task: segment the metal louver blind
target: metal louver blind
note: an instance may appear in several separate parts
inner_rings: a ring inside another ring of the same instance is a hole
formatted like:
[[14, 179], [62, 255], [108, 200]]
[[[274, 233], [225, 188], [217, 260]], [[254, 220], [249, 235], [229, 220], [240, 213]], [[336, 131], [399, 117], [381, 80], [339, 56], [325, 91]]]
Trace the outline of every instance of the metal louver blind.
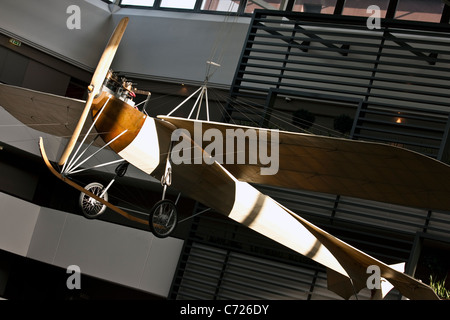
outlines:
[[[193, 243], [190, 253], [187, 259], [182, 279], [177, 289], [175, 298], [179, 300], [295, 300], [343, 300], [338, 295], [327, 289], [327, 275], [323, 270], [317, 270], [310, 266], [297, 266], [234, 252], [228, 252], [205, 244]], [[370, 292], [367, 288], [359, 291], [358, 296], [350, 299], [360, 299], [365, 300], [370, 299]], [[386, 297], [389, 299], [396, 299], [396, 291]]]
[[177, 299], [235, 299], [239, 300], [256, 299], [268, 299], [272, 300], [287, 299], [305, 300], [313, 298], [324, 299], [339, 299], [339, 297], [326, 289], [326, 274], [307, 267], [293, 266], [279, 262], [234, 252], [229, 252], [206, 245], [197, 243], [193, 244], [186, 262], [184, 273], [177, 292]]

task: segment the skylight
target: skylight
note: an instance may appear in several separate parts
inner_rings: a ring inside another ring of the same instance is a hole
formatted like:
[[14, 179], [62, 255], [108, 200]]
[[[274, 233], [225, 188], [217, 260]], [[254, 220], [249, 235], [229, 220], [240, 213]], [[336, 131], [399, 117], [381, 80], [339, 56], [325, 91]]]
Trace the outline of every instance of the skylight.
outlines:
[[338, 14], [358, 16], [368, 16], [367, 9], [369, 5], [377, 5], [380, 9], [382, 17], [393, 17], [397, 19], [404, 20], [431, 22], [439, 23], [440, 22], [447, 23], [450, 15], [450, 5], [445, 5], [447, 0], [430, 0], [426, 1], [422, 0], [101, 0], [106, 2], [119, 4], [121, 6], [132, 6], [152, 9], [179, 10], [188, 10], [201, 13], [204, 12], [209, 13], [213, 12], [224, 13], [236, 13], [240, 15], [247, 15], [252, 14], [255, 9], [265, 9], [285, 11], [304, 12], [312, 12], [326, 14]]
[[143, 6], [148, 6], [150, 7], [154, 5], [155, 0], [122, 0], [120, 4], [122, 5], [126, 5]]
[[160, 6], [162, 8], [169, 8], [188, 9], [194, 9], [195, 5], [197, 0], [162, 0]]

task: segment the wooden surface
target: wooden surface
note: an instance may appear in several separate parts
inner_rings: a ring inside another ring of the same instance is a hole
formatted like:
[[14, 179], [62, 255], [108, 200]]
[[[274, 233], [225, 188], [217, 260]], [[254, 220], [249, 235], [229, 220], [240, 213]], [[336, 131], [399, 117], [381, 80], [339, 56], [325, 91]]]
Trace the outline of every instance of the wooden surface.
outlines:
[[[346, 298], [348, 298], [354, 294], [354, 290], [358, 291], [367, 287], [367, 279], [371, 275], [367, 273], [368, 266], [379, 266], [381, 277], [388, 280], [402, 295], [414, 300], [440, 300], [431, 287], [412, 277], [407, 275], [351, 246], [321, 229], [292, 212], [290, 213], [315, 235], [320, 243], [327, 247], [333, 255], [347, 272], [352, 279], [352, 284], [348, 278], [340, 277], [341, 281], [335, 288], [331, 288], [332, 284], [331, 281], [336, 280], [336, 277], [328, 277], [328, 288]], [[342, 293], [346, 291], [347, 297]]]
[[89, 95], [82, 113], [71, 137], [59, 161], [59, 165], [63, 165], [67, 160], [73, 149], [84, 126], [90, 110], [93, 101], [97, 94], [99, 94], [106, 76], [120, 43], [129, 21], [129, 18], [125, 17], [119, 23], [115, 29], [102, 55], [89, 85]]
[[[2, 107], [19, 121], [32, 128], [46, 133], [61, 137], [70, 137], [72, 134], [84, 108], [85, 101], [78, 100], [40, 92], [24, 88], [2, 84], [0, 84], [0, 107]], [[90, 118], [85, 125], [91, 124]], [[87, 131], [83, 129], [82, 133]]]
[[93, 119], [98, 113], [99, 115], [95, 123], [95, 128], [106, 144], [115, 138], [124, 131], [128, 131], [115, 140], [109, 145], [114, 152], [118, 153], [131, 143], [137, 135], [142, 127], [146, 117], [143, 113], [119, 99], [112, 96], [106, 105], [103, 112], [99, 113], [100, 110], [108, 100], [109, 94], [103, 91], [93, 102], [91, 109]]
[[[366, 287], [367, 273], [367, 266], [376, 265], [380, 267], [381, 276], [387, 279], [403, 294], [411, 299], [439, 299], [430, 287], [351, 246], [319, 228], [273, 200], [245, 183], [237, 181], [224, 167], [217, 163], [210, 165], [204, 164], [172, 164], [173, 176], [171, 185], [184, 195], [196, 200], [222, 214], [303, 255], [308, 257], [334, 271], [338, 276], [330, 277], [329, 289], [348, 299], [355, 292], [349, 279], [341, 273], [343, 268], [346, 274], [351, 277], [357, 291]], [[191, 159], [193, 163], [195, 148], [202, 149], [195, 142], [191, 140]], [[181, 127], [180, 122], [170, 120], [170, 124], [187, 129], [187, 120]], [[314, 242], [314, 250], [306, 249], [301, 245]], [[316, 248], [323, 250], [321, 255], [317, 254]]]
[[[439, 210], [450, 210], [450, 167], [446, 164], [420, 154], [404, 149], [383, 144], [279, 131], [279, 171], [274, 175], [260, 175], [261, 164], [252, 165], [248, 164], [224, 164], [225, 168], [234, 176], [241, 181], [347, 196], [407, 206]], [[185, 119], [160, 116], [165, 120], [180, 128], [186, 128], [194, 138], [194, 121]], [[202, 131], [214, 128], [221, 131], [225, 135], [227, 129], [246, 128], [220, 123], [202, 122]], [[203, 147], [211, 142], [206, 141]]]

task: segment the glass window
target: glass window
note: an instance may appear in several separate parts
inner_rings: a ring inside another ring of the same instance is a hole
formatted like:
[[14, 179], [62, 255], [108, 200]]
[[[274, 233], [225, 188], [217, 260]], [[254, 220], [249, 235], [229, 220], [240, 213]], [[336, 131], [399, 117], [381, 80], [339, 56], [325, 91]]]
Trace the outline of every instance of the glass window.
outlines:
[[122, 0], [120, 4], [123, 5], [129, 5], [142, 6], [146, 6], [150, 7], [153, 6], [154, 2], [154, 0]]
[[279, 10], [284, 10], [287, 3], [287, 1], [283, 0], [263, 0], [265, 1], [257, 0], [248, 0], [246, 5], [245, 12], [246, 13], [252, 13], [256, 9]]
[[440, 22], [443, 10], [444, 4], [442, 0], [430, 0], [426, 1], [414, 0], [416, 1], [408, 0], [400, 0], [397, 6], [395, 17], [396, 19], [407, 20], [421, 21], [428, 22]]
[[165, 8], [169, 8], [188, 9], [194, 9], [196, 2], [196, 0], [162, 0], [161, 3], [160, 7]]
[[292, 11], [297, 12], [310, 12], [314, 13], [333, 14], [334, 12], [335, 7], [336, 3], [336, 0], [296, 0], [293, 7]]
[[239, 0], [203, 0], [201, 9], [204, 10], [212, 11], [231, 12], [237, 12], [239, 7]]
[[389, 0], [362, 0], [364, 1], [358, 0], [346, 0], [342, 14], [345, 15], [359, 16], [368, 17], [374, 13], [371, 9], [367, 13], [369, 6], [375, 5], [380, 8], [380, 18], [385, 18], [389, 3]]

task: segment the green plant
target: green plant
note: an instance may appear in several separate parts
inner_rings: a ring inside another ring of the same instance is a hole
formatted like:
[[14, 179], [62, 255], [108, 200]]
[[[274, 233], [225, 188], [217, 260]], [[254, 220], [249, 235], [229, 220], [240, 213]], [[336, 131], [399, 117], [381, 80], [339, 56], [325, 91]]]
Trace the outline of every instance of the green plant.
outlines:
[[450, 290], [449, 290], [445, 287], [446, 277], [442, 280], [436, 280], [435, 278], [434, 280], [432, 275], [430, 275], [430, 286], [440, 298], [445, 299], [450, 299]]

